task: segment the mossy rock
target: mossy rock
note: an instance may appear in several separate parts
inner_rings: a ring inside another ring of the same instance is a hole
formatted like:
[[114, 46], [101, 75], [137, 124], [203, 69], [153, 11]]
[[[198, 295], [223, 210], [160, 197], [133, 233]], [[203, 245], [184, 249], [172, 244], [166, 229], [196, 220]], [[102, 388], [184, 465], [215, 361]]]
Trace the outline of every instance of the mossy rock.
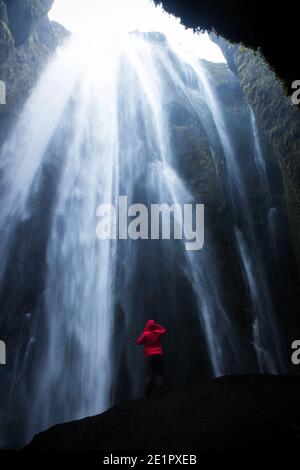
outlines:
[[208, 61], [204, 59], [200, 59], [200, 62], [205, 70], [206, 70], [212, 80], [212, 84], [214, 88], [219, 87], [217, 86], [225, 85], [232, 81], [232, 73], [226, 63], [217, 63]]
[[0, 79], [6, 82], [6, 111], [18, 114], [18, 113], [36, 82], [41, 72], [57, 47], [69, 34], [64, 28], [56, 23], [51, 22], [45, 16], [38, 24], [34, 31], [27, 40], [24, 45], [17, 47], [13, 47], [9, 55], [0, 67]]
[[14, 40], [12, 35], [7, 25], [4, 21], [0, 20], [0, 64], [2, 64], [6, 60], [14, 45]]
[[40, 19], [48, 13], [53, 3], [53, 0], [5, 0], [7, 8], [9, 23], [9, 25], [14, 37], [16, 45], [24, 44], [27, 39]]
[[7, 9], [5, 3], [4, 4], [3, 0], [0, 0], [0, 21], [2, 21], [8, 24], [8, 20]]

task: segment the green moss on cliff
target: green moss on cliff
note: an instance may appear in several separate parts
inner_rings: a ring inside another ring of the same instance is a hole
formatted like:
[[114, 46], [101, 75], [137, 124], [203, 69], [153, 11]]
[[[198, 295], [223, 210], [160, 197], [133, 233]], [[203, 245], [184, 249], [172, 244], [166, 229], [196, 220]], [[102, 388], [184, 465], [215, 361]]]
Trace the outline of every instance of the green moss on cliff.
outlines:
[[7, 58], [12, 49], [14, 44], [14, 40], [12, 34], [5, 21], [1, 20], [0, 21], [0, 64], [4, 62]]

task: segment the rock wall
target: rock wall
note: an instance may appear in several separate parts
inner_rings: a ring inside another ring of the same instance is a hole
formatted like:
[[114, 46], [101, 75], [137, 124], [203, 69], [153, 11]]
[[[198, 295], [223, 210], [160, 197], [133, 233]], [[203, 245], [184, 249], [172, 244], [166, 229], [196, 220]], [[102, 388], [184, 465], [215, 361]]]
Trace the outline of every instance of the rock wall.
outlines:
[[239, 77], [242, 89], [256, 116], [257, 120], [267, 139], [280, 166], [284, 188], [283, 195], [290, 223], [290, 229], [299, 266], [300, 267], [300, 147], [300, 113], [298, 108], [292, 104], [291, 100], [287, 97], [281, 84], [274, 73], [267, 64], [260, 53], [239, 45], [230, 44], [220, 37], [214, 37], [224, 54], [232, 71]]
[[[15, 45], [18, 46], [24, 44], [35, 27], [38, 24], [39, 20], [47, 14], [52, 6], [54, 0], [1, 0], [0, 4], [2, 4], [0, 10], [4, 11], [4, 22], [10, 31]], [[5, 12], [6, 7], [6, 14]]]
[[6, 86], [6, 106], [0, 106], [0, 143], [5, 137], [22, 105], [28, 96], [41, 71], [57, 47], [69, 34], [62, 26], [49, 20], [47, 14], [54, 0], [35, 0], [31, 1], [25, 0], [0, 0], [0, 80], [4, 81]]

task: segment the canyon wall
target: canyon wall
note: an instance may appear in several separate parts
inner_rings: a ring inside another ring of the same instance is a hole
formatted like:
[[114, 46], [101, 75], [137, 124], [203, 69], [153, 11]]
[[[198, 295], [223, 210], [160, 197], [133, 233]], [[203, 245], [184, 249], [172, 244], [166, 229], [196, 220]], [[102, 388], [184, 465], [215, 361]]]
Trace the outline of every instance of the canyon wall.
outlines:
[[49, 20], [47, 14], [53, 4], [53, 0], [34, 0], [30, 1], [12, 0], [0, 0], [0, 80], [4, 81], [6, 86], [6, 105], [0, 105], [0, 142], [7, 136], [8, 130], [12, 124], [34, 85], [41, 71], [57, 47], [69, 34], [62, 26]]
[[294, 243], [294, 248], [300, 267], [300, 143], [300, 114], [299, 110], [286, 95], [280, 82], [260, 53], [236, 44], [232, 44], [219, 37], [214, 36], [213, 38], [221, 48], [233, 73], [239, 78], [241, 86], [248, 102], [252, 107], [260, 127], [273, 152], [280, 166], [284, 189], [282, 194], [289, 218], [291, 235]]

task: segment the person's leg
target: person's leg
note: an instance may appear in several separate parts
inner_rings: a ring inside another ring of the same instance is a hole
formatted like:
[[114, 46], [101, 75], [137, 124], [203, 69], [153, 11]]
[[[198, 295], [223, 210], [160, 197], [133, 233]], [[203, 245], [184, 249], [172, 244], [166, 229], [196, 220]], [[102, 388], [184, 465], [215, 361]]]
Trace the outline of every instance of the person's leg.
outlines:
[[145, 369], [146, 373], [145, 382], [145, 397], [147, 398], [151, 397], [153, 393], [154, 378], [154, 373], [153, 362], [151, 356], [145, 358]]
[[163, 388], [163, 356], [161, 355], [153, 355], [152, 358], [152, 366], [154, 379], [153, 382], [153, 395], [155, 396], [159, 396], [162, 394]]
[[163, 393], [163, 371], [164, 361], [163, 356], [160, 356], [157, 361], [156, 374], [156, 392], [157, 396], [161, 396]]

